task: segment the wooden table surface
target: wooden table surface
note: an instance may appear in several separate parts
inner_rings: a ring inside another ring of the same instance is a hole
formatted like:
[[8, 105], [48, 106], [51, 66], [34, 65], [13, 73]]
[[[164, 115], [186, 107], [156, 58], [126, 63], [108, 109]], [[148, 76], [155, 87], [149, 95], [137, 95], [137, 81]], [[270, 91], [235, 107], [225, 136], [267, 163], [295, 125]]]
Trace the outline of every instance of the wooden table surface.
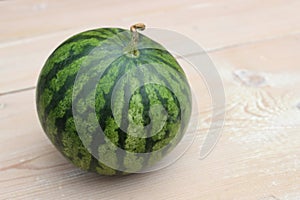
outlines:
[[[114, 199], [118, 200], [137, 199], [149, 200], [172, 199], [204, 199], [245, 200], [300, 200], [300, 13], [300, 0], [186, 0], [145, 1], [121, 0], [100, 1], [92, 0], [83, 1], [51, 0], [2, 0], [0, 4], [0, 199]], [[80, 31], [103, 26], [128, 27], [137, 22], [143, 22], [149, 27], [167, 28], [188, 36], [203, 47], [209, 54], [222, 78], [226, 96], [226, 118], [221, 138], [209, 156], [200, 160], [199, 152], [209, 126], [211, 111], [209, 96], [204, 89], [200, 96], [200, 124], [195, 141], [185, 154], [175, 163], [167, 168], [151, 173], [120, 177], [105, 177], [81, 171], [68, 162], [53, 146], [44, 134], [38, 121], [35, 106], [35, 88], [38, 75], [47, 57], [63, 40]]]

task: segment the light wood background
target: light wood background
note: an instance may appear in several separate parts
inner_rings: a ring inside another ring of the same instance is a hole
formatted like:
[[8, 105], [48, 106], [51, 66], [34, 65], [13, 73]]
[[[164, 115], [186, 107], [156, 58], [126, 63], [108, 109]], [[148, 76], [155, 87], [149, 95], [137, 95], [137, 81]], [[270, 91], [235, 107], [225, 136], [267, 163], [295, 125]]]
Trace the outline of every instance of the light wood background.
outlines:
[[[141, 199], [146, 200], [177, 199], [186, 200], [190, 199], [259, 200], [300, 200], [300, 13], [300, 0], [174, 0], [154, 1], [112, 0], [106, 1], [82, 0], [2, 0], [0, 4], [0, 199], [110, 199], [118, 200]], [[209, 125], [211, 110], [209, 96], [204, 88], [199, 92], [201, 125], [197, 132], [197, 139], [183, 157], [170, 167], [151, 173], [120, 177], [104, 177], [78, 170], [66, 161], [47, 139], [39, 124], [35, 108], [35, 87], [39, 72], [49, 54], [64, 40], [75, 33], [92, 28], [105, 26], [120, 27], [127, 27], [137, 22], [143, 22], [149, 27], [167, 28], [186, 35], [204, 47], [214, 62], [223, 80], [226, 94], [226, 119], [221, 138], [212, 153], [206, 159], [200, 159], [199, 152]]]

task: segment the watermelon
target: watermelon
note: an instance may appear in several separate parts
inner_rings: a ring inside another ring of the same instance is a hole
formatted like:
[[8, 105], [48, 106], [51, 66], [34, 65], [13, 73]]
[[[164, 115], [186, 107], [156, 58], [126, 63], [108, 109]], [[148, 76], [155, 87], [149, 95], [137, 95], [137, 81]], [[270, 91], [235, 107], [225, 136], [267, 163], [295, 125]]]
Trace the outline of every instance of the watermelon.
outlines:
[[163, 46], [135, 30], [128, 30], [120, 28], [100, 28], [83, 32], [71, 37], [57, 47], [47, 60], [40, 73], [36, 91], [36, 98], [37, 112], [42, 128], [55, 147], [69, 160], [75, 165], [83, 170], [95, 172], [104, 175], [119, 175], [140, 172], [153, 167], [175, 148], [182, 138], [187, 128], [191, 113], [191, 93], [189, 83], [183, 70], [176, 60]]

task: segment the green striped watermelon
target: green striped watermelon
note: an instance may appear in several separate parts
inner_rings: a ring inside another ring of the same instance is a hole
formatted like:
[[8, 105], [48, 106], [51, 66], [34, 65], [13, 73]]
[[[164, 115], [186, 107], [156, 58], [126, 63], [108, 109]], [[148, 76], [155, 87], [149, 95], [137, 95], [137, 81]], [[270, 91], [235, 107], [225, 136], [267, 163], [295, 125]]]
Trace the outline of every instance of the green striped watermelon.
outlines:
[[105, 175], [117, 175], [138, 172], [153, 166], [172, 150], [180, 141], [187, 127], [191, 113], [191, 94], [189, 85], [183, 70], [172, 55], [161, 45], [142, 34], [138, 34], [138, 40], [134, 42], [133, 32], [119, 28], [101, 28], [80, 33], [66, 40], [49, 56], [40, 74], [37, 86], [36, 94], [37, 112], [43, 129], [51, 141], [60, 152], [73, 163], [82, 169]]

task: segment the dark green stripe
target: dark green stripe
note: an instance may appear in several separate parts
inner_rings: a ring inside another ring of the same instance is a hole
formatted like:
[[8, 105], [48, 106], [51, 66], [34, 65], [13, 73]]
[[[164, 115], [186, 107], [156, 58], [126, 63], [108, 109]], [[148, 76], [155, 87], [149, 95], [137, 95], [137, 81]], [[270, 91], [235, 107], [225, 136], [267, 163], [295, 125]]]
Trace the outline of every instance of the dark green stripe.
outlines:
[[147, 48], [139, 50], [141, 54], [145, 55], [146, 56], [150, 59], [154, 61], [157, 61], [157, 63], [162, 63], [166, 65], [183, 74], [183, 72], [176, 60], [167, 50], [157, 49], [150, 48]]
[[[116, 84], [119, 79], [119, 78], [125, 70], [125, 67], [121, 66], [118, 65], [122, 65], [125, 61], [124, 57], [119, 57], [117, 60], [112, 63], [107, 67], [98, 83], [96, 91], [96, 102], [98, 97], [100, 97], [105, 99], [105, 103], [103, 107], [96, 107], [96, 113], [98, 118], [99, 124], [103, 131], [105, 131], [105, 126], [107, 122], [108, 118], [112, 117], [112, 112], [110, 107], [111, 103], [111, 95], [112, 91], [111, 88]], [[105, 88], [109, 90], [109, 93], [107, 94], [104, 93], [100, 84], [102, 79], [106, 76], [108, 76], [110, 71], [113, 67], [119, 68], [118, 72], [114, 78], [110, 79], [114, 81], [110, 86], [109, 88]], [[91, 146], [91, 150], [93, 155], [98, 155], [98, 146], [101, 144], [105, 143], [105, 142], [102, 135], [98, 133], [93, 133], [93, 137]], [[90, 83], [85, 83], [88, 84]]]
[[[157, 64], [161, 64], [162, 63], [166, 65], [165, 71], [163, 72], [168, 71], [168, 74], [164, 74], [169, 76], [168, 77], [174, 81], [173, 83], [184, 82], [188, 83], [186, 79], [186, 77], [183, 71], [180, 66], [172, 55], [165, 51], [158, 49], [144, 49], [140, 51], [148, 58], [148, 59]], [[179, 84], [179, 86], [181, 89], [181, 91], [184, 95], [189, 96], [188, 92], [189, 88], [184, 87], [188, 84]], [[169, 72], [168, 67], [172, 68], [173, 69], [178, 73], [175, 74], [171, 72]], [[165, 60], [167, 59], [164, 57], [169, 57], [169, 59]], [[158, 55], [162, 55], [163, 53], [163, 56], [156, 56]], [[175, 77], [175, 75], [179, 76], [180, 77]], [[169, 61], [174, 61], [172, 62], [167, 62]], [[170, 85], [175, 85], [173, 84], [172, 84]]]
[[154, 41], [148, 37], [140, 33], [139, 32], [139, 36], [138, 39], [139, 37], [138, 47], [139, 51], [142, 51], [144, 49], [150, 49], [154, 50], [158, 49], [161, 50], [165, 50], [165, 48], [161, 45], [158, 43]]
[[[179, 69], [180, 67], [176, 60], [173, 57], [170, 59], [174, 60], [174, 64], [172, 66], [171, 63], [163, 62], [160, 57], [158, 57], [152, 54], [148, 54], [149, 58], [150, 59], [155, 62], [154, 63], [158, 64], [162, 63], [166, 64], [164, 72], [167, 71], [168, 73], [169, 74], [165, 74], [175, 82], [177, 83], [179, 81], [185, 81], [187, 82], [185, 75], [182, 71], [175, 70], [178, 68], [174, 68], [175, 65], [178, 66]], [[177, 73], [170, 72], [168, 69], [169, 67], [177, 72]], [[183, 87], [186, 85], [184, 84], [180, 84], [178, 85]]]
[[[147, 60], [147, 58], [142, 58], [140, 59], [145, 59], [147, 65], [148, 64], [150, 67], [151, 65], [151, 72], [148, 66], [147, 68], [149, 69], [149, 73], [154, 76], [157, 76], [159, 79], [160, 80], [169, 88], [173, 89], [172, 85], [169, 82], [165, 77], [161, 75], [161, 74], [155, 67], [155, 65], [152, 65], [157, 63], [149, 63]], [[177, 84], [176, 82], [175, 84]]]
[[[134, 73], [134, 77], [130, 78], [129, 82], [128, 83], [130, 87], [127, 88], [127, 95], [130, 94], [133, 96], [129, 97], [129, 96], [125, 99], [129, 99], [129, 105], [122, 107], [124, 108], [123, 113], [123, 119], [121, 120], [128, 120], [129, 115], [126, 111], [130, 111], [136, 113], [136, 117], [142, 117], [142, 121], [137, 121], [133, 119], [135, 118], [131, 119], [134, 121], [129, 125], [135, 126], [139, 125], [144, 126], [146, 121], [150, 121], [147, 111], [145, 108], [147, 109], [147, 105], [144, 101], [148, 99], [144, 98], [142, 94], [141, 96], [140, 90], [144, 87], [139, 87], [144, 84], [144, 75], [136, 59], [132, 59], [135, 66], [135, 71], [134, 71], [130, 73]], [[144, 133], [142, 129], [140, 133], [141, 137], [137, 137], [130, 135], [127, 136], [127, 141], [126, 139], [124, 149], [128, 151], [142, 153], [140, 152], [145, 152], [144, 147], [145, 149], [145, 138], [141, 138]], [[131, 132], [132, 131], [127, 128], [127, 134]], [[139, 99], [140, 95], [142, 98], [141, 102], [137, 99]], [[135, 86], [140, 86], [136, 89], [138, 90], [133, 91], [137, 87]], [[148, 100], [148, 105], [149, 103], [149, 98]], [[143, 113], [138, 113], [141, 112]]]
[[[177, 94], [184, 94], [182, 95], [181, 95], [183, 102], [187, 102], [192, 103], [188, 100], [190, 100], [190, 90], [187, 79], [186, 79], [185, 75], [181, 75], [180, 73], [175, 73], [180, 77], [174, 77], [176, 76], [172, 73], [168, 71], [168, 65], [164, 70], [158, 71], [160, 70], [159, 67], [161, 67], [155, 64], [159, 63], [159, 60], [158, 60], [152, 64], [153, 67], [156, 71], [156, 73], [160, 74], [164, 79], [166, 83], [170, 83], [169, 84], [165, 86], [167, 86], [172, 89], [172, 90], [177, 92]], [[168, 78], [170, 79], [167, 79]]]
[[[112, 115], [110, 108], [111, 104], [111, 97], [113, 90], [112, 90], [121, 77], [125, 72], [125, 71], [128, 66], [127, 60], [126, 60], [125, 56], [121, 56], [107, 67], [103, 73], [101, 78], [98, 83], [96, 91], [96, 101], [98, 101], [100, 97], [105, 99], [105, 105], [102, 107], [96, 107], [96, 111], [99, 115], [99, 122], [101, 127], [105, 127], [105, 123], [106, 119]], [[103, 82], [104, 79], [110, 76], [111, 71], [114, 67], [117, 72], [118, 73], [106, 80], [109, 82]], [[108, 91], [107, 93], [102, 90], [104, 89]], [[104, 83], [106, 88], [102, 88]]]
[[[165, 99], [161, 96], [160, 91], [156, 88], [154, 88], [154, 90], [159, 100], [167, 111], [168, 113], [167, 123], [165, 125], [165, 134], [163, 138], [154, 141], [153, 145], [154, 147], [157, 143], [167, 139], [168, 140], [172, 139], [174, 137], [170, 137], [170, 131], [167, 127], [171, 124], [176, 124], [180, 123], [180, 112], [178, 114], [175, 118], [176, 119], [175, 120], [171, 118], [174, 118], [172, 115], [171, 111], [169, 110], [168, 105], [169, 103], [166, 101], [170, 101], [170, 99]], [[177, 106], [177, 110], [178, 108], [180, 110], [180, 108], [178, 100], [174, 94], [170, 90], [166, 90], [169, 91], [170, 98], [171, 96], [172, 98], [171, 100], [174, 101]]]
[[[66, 96], [66, 91], [73, 88], [74, 82], [77, 75], [77, 73], [70, 73], [70, 74], [67, 78], [63, 84], [59, 89], [60, 90], [54, 92], [54, 98], [52, 98], [49, 104], [44, 108], [45, 112], [45, 117], [47, 117], [52, 110], [57, 106], [59, 102], [64, 100], [67, 99], [72, 99], [72, 93], [71, 96]], [[95, 60], [88, 64], [86, 67], [92, 66], [96, 66], [98, 62]], [[69, 68], [64, 68], [67, 69]]]
[[[179, 105], [179, 102], [177, 98], [174, 93], [167, 88], [164, 88], [170, 93], [168, 93], [172, 99], [171, 101], [174, 101], [177, 106], [177, 108], [179, 111], [176, 118], [172, 120], [169, 117], [168, 121], [168, 124], [164, 125], [166, 126], [170, 123], [179, 123], [178, 120], [181, 116]], [[168, 112], [170, 115], [170, 110], [169, 112], [167, 105], [169, 104], [165, 101], [168, 99], [163, 99], [160, 93], [159, 92], [160, 90], [156, 88], [159, 86], [153, 86], [155, 90], [156, 94], [156, 95], [159, 99], [159, 100]], [[148, 137], [146, 146], [149, 147], [151, 146], [151, 152], [153, 147], [153, 146], [159, 142], [160, 142], [164, 139], [168, 138], [169, 134], [166, 134], [163, 138], [157, 141], [154, 141], [153, 138], [149, 138]], [[151, 71], [144, 72], [148, 74], [158, 74], [159, 76], [159, 73], [153, 73], [153, 71], [151, 72], [152, 71], [148, 68], [146, 69]], [[150, 77], [153, 79], [153, 76]], [[159, 87], [163, 87], [165, 86], [161, 86]], [[157, 77], [161, 78], [160, 76]], [[165, 130], [167, 131], [166, 128]], [[177, 82], [176, 84], [178, 84]]]
[[[128, 121], [128, 112], [129, 104], [127, 108], [125, 107], [127, 106], [123, 106], [122, 113], [121, 127], [124, 129], [122, 130], [119, 127], [119, 137], [118, 144], [120, 148], [125, 149], [127, 148], [125, 148], [127, 137], [127, 132], [122, 131], [124, 130], [127, 130], [129, 122]], [[124, 92], [125, 99], [128, 99], [128, 97], [127, 97], [130, 92], [130, 83], [128, 82], [126, 83], [125, 84], [124, 88], [125, 94]]]
[[[101, 41], [95, 38], [91, 37], [88, 39], [82, 40], [79, 42], [75, 42], [67, 44], [63, 44], [52, 53], [49, 57], [42, 71], [41, 76], [48, 76], [49, 72], [55, 67], [57, 67], [61, 66], [61, 67], [65, 66], [68, 60], [72, 62], [77, 57], [81, 55], [87, 55], [93, 47], [99, 46], [99, 45]], [[78, 48], [79, 49], [81, 50], [79, 52]]]
[[99, 33], [107, 38], [109, 38], [113, 37], [113, 39], [115, 39], [118, 44], [123, 44], [125, 42], [124, 39], [125, 38], [120, 38], [120, 36], [123, 36], [128, 35], [123, 31], [125, 31], [129, 32], [128, 31], [123, 29], [109, 28], [105, 28], [101, 29], [97, 29], [93, 30]]
[[[74, 55], [72, 54], [72, 50], [70, 50], [71, 54], [71, 56], [67, 59], [61, 62], [54, 64], [53, 68], [50, 71], [46, 76], [42, 75], [41, 76], [39, 79], [39, 84], [38, 82], [39, 87], [38, 89], [38, 93], [41, 94], [42, 90], [43, 90], [49, 87], [50, 85], [51, 80], [55, 77], [56, 77], [57, 73], [65, 67], [67, 66], [71, 66], [72, 63], [77, 60], [81, 58], [87, 54], [95, 47], [91, 46], [88, 46], [86, 52], [85, 50], [82, 54]], [[46, 65], [43, 67], [47, 66], [47, 62]], [[39, 98], [39, 96], [36, 97]], [[47, 83], [48, 85], [45, 84]], [[49, 59], [51, 59], [50, 57]], [[43, 71], [42, 72], [43, 74]], [[39, 99], [38, 100], [39, 102]]]
[[[168, 117], [167, 123], [168, 122], [175, 122], [179, 120], [180, 120], [180, 104], [177, 98], [174, 93], [167, 88], [163, 88], [167, 91], [168, 91], [168, 97], [170, 97], [173, 99], [167, 98], [163, 98], [161, 94], [161, 88], [160, 89], [154, 88], [156, 94], [158, 98], [162, 104], [168, 112], [169, 115], [167, 115], [172, 117]], [[178, 113], [175, 117], [174, 115], [170, 110], [168, 106], [169, 106], [170, 103], [174, 102], [178, 109]], [[168, 102], [171, 101], [173, 102]], [[164, 86], [160, 86], [162, 87]], [[171, 114], [173, 115], [170, 115]]]
[[[78, 65], [77, 68], [80, 68], [77, 70], [72, 69], [74, 70], [71, 71], [71, 69], [77, 61], [75, 60], [74, 62], [67, 66], [66, 66], [61, 70], [56, 73], [60, 73], [61, 72], [68, 73], [71, 75], [64, 81], [62, 87], [61, 85], [58, 91], [53, 91], [53, 87], [51, 90], [55, 93], [55, 99], [54, 97], [46, 108], [45, 107], [46, 114], [54, 107], [56, 103], [64, 98], [64, 92], [71, 87], [73, 87], [74, 82], [77, 75], [78, 70], [83, 66]], [[87, 65], [83, 67], [87, 70], [86, 73], [88, 74], [97, 75], [97, 73], [91, 73], [91, 71], [102, 67], [98, 67], [99, 65], [99, 58], [89, 58], [85, 59], [87, 60], [91, 63], [87, 63]], [[51, 80], [48, 82], [51, 83], [51, 81], [55, 80], [56, 76]], [[44, 89], [51, 87], [49, 83], [48, 87], [44, 87]], [[92, 80], [93, 77], [88, 77]], [[75, 72], [76, 73], [72, 73], [70, 72]], [[107, 58], [102, 58], [105, 59]]]
[[[44, 109], [45, 115], [46, 118], [52, 110], [59, 105], [57, 104], [64, 99], [65, 99], [66, 91], [71, 88], [74, 82], [76, 75], [77, 74], [73, 74], [73, 75], [67, 77], [67, 81], [66, 79], [64, 86], [59, 89], [55, 94], [54, 98], [52, 98], [48, 106]], [[69, 96], [68, 98], [70, 98]]]
[[[119, 139], [118, 143], [120, 148], [126, 150], [126, 143], [128, 135], [127, 134], [128, 131], [124, 132], [123, 130], [127, 130], [128, 128], [129, 123], [128, 118], [128, 112], [130, 108], [130, 105], [123, 105], [121, 122], [121, 126], [123, 129], [122, 131], [119, 127]], [[132, 89], [131, 85], [134, 78], [132, 77], [131, 79], [126, 82], [123, 89], [124, 93], [124, 98], [122, 99], [130, 99], [130, 96], [127, 95], [130, 95], [132, 93]], [[132, 70], [136, 70], [137, 64], [133, 59], [128, 59], [127, 57], [127, 64], [126, 71], [123, 73], [126, 73]], [[120, 164], [124, 164], [123, 163], [124, 156], [121, 161], [120, 159]], [[126, 103], [124, 100], [120, 102]]]
[[[84, 41], [89, 40], [93, 38], [93, 39], [97, 39], [99, 42], [99, 43], [104, 40], [108, 38], [106, 38], [104, 37], [99, 34], [100, 35], [84, 35], [84, 32], [83, 34], [77, 35], [74, 36], [70, 38], [64, 42], [59, 46], [58, 47], [57, 49], [62, 48], [64, 46], [72, 44], [76, 45], [76, 43], [80, 43]], [[87, 33], [91, 33], [91, 31], [87, 31], [89, 32], [85, 32]]]
[[[147, 71], [145, 73], [149, 74], [152, 80], [155, 76], [160, 80], [162, 80], [165, 85], [170, 88], [172, 88], [171, 85], [166, 78], [161, 75], [155, 68], [153, 65], [152, 60], [147, 57], [145, 58], [142, 56], [139, 57], [141, 64], [150, 65], [147, 67], [143, 69]], [[154, 146], [156, 142], [154, 141], [152, 137], [146, 139], [146, 147], [151, 153], [153, 146]], [[161, 98], [160, 103], [161, 101], [163, 105], [165, 108], [164, 104]], [[152, 130], [150, 128], [150, 134]], [[177, 84], [178, 84], [178, 82], [174, 83]], [[147, 96], [149, 95], [148, 93]]]
[[61, 44], [57, 49], [60, 48], [65, 45], [76, 42], [81, 42], [84, 40], [94, 38], [98, 40], [99, 40], [99, 42], [103, 41], [123, 31], [122, 29], [112, 28], [102, 28], [100, 29], [95, 29], [86, 31], [73, 36]]
[[[51, 67], [51, 70], [47, 73], [43, 72], [45, 71], [44, 68], [41, 74], [44, 78], [43, 80], [48, 81], [49, 81], [56, 76], [57, 73], [65, 67], [70, 65], [71, 64], [75, 61], [89, 54], [91, 50], [92, 50], [96, 47], [95, 46], [89, 44], [84, 47], [84, 51], [83, 51], [79, 53], [74, 53], [76, 52], [72, 49], [74, 48], [69, 48], [68, 54], [70, 55], [65, 59], [59, 62], [54, 62], [53, 64], [47, 61], [45, 67]], [[52, 57], [53, 55], [54, 57], [55, 51], [49, 58], [50, 61], [53, 62]]]
[[[143, 109], [143, 125], [144, 127], [148, 125], [150, 125], [150, 126], [147, 131], [147, 135], [145, 148], [145, 152], [151, 152], [152, 150], [152, 144], [153, 142], [151, 136], [150, 138], [152, 126], [150, 123], [150, 118], [149, 114], [150, 110], [150, 100], [145, 89], [145, 86], [141, 86], [143, 87], [140, 87], [139, 92], [142, 97]], [[144, 75], [142, 78], [144, 83], [145, 81], [145, 75], [142, 73], [140, 73]], [[144, 72], [145, 74], [145, 71]]]
[[94, 31], [106, 37], [107, 38], [115, 35], [124, 31], [125, 31], [125, 29], [117, 28], [101, 28], [99, 29], [95, 29], [91, 30]]

